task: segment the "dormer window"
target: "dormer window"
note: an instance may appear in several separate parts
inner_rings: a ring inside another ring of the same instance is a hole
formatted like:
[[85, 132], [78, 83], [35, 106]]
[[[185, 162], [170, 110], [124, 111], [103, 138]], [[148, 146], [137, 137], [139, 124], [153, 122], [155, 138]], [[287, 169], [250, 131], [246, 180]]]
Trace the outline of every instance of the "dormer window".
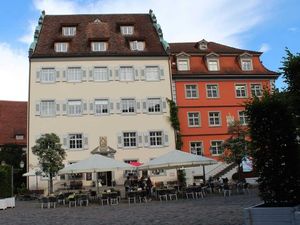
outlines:
[[62, 35], [65, 36], [75, 36], [76, 32], [76, 27], [63, 27], [62, 30]]
[[95, 52], [106, 51], [107, 49], [107, 43], [105, 42], [91, 42], [91, 48], [93, 52]]
[[207, 41], [203, 39], [204, 40], [199, 41], [198, 44], [198, 48], [201, 50], [207, 50]]
[[249, 71], [253, 70], [252, 61], [252, 59], [241, 59], [241, 66], [243, 71]]
[[189, 69], [189, 59], [187, 58], [185, 59], [177, 59], [177, 67], [178, 71], [188, 71]]
[[130, 49], [133, 51], [143, 51], [145, 47], [145, 42], [141, 41], [131, 41], [130, 44]]
[[68, 51], [69, 43], [65, 42], [56, 42], [54, 46], [55, 50], [55, 52], [66, 52]]
[[206, 56], [206, 60], [207, 66], [209, 71], [218, 71], [220, 70], [219, 59], [219, 55], [215, 53], [211, 53]]
[[133, 35], [134, 29], [134, 27], [132, 26], [122, 26], [120, 27], [122, 35]]

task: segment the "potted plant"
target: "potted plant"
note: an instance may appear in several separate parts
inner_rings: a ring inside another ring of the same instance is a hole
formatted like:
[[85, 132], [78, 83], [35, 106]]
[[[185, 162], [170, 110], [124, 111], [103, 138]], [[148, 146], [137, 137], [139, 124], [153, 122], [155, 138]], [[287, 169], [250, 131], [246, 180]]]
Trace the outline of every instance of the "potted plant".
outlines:
[[297, 132], [294, 114], [289, 109], [289, 104], [286, 97], [286, 93], [278, 93], [270, 94], [266, 91], [261, 99], [255, 98], [247, 104], [246, 109], [249, 120], [249, 130], [251, 141], [251, 151], [254, 166], [258, 174], [259, 195], [264, 202], [261, 204], [244, 210], [245, 225], [271, 224], [290, 225], [300, 224], [300, 216], [299, 212], [300, 200], [300, 192], [299, 145], [297, 141]]

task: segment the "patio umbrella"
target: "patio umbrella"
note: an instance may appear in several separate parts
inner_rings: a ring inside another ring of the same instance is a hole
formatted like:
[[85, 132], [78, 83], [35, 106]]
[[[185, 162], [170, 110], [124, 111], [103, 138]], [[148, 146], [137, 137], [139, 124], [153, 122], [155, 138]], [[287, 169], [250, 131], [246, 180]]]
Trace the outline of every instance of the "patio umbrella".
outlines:
[[35, 176], [36, 178], [36, 190], [38, 190], [38, 176], [44, 175], [44, 174], [41, 170], [40, 168], [35, 168], [31, 170], [29, 170], [26, 174], [25, 172], [22, 176], [26, 177]]
[[130, 162], [129, 164], [135, 167], [138, 167], [142, 165], [144, 163], [136, 162]]
[[147, 162], [137, 168], [141, 170], [164, 169], [174, 169], [200, 166], [200, 165], [204, 166], [207, 165], [216, 164], [217, 162], [216, 160], [202, 156], [197, 155], [188, 153], [178, 150], [173, 150], [171, 151], [148, 162]]
[[67, 166], [59, 171], [58, 174], [66, 174], [79, 173], [100, 172], [108, 171], [123, 170], [129, 170], [133, 168], [135, 168], [129, 164], [110, 158], [97, 154], [95, 154], [84, 160], [78, 162]]

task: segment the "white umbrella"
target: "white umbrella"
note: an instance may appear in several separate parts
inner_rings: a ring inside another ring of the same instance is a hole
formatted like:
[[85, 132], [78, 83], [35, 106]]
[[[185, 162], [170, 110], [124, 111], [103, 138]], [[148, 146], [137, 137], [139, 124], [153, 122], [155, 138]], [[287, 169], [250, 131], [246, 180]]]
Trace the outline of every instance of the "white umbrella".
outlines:
[[39, 168], [35, 168], [33, 169], [28, 171], [28, 172], [23, 174], [22, 176], [26, 177], [31, 176], [35, 176], [43, 174], [42, 173], [41, 169]]
[[95, 154], [86, 159], [73, 164], [67, 166], [59, 171], [58, 174], [66, 174], [79, 173], [100, 172], [108, 171], [123, 170], [130, 170], [134, 168], [134, 167], [126, 163], [110, 158], [101, 155]]
[[178, 150], [173, 150], [146, 163], [145, 163], [137, 168], [140, 170], [163, 169], [170, 169], [181, 168], [194, 167], [202, 165], [203, 166], [207, 165], [216, 164], [217, 162], [216, 160], [202, 156], [197, 155], [188, 153]]

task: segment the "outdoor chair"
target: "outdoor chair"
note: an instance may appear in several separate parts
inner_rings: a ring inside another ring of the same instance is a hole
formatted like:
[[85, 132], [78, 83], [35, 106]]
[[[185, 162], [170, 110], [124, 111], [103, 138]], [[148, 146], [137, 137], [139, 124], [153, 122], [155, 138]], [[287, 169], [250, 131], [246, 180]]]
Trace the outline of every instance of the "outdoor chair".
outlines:
[[118, 205], [119, 203], [118, 193], [116, 192], [110, 193], [110, 197], [109, 195], [110, 200], [110, 204], [113, 205]]
[[65, 196], [63, 194], [59, 194], [61, 195], [58, 195], [57, 199], [57, 203], [60, 204], [65, 205], [66, 201], [65, 200]]
[[231, 190], [229, 185], [228, 184], [224, 184], [223, 190], [224, 196], [225, 198], [228, 194], [229, 198], [231, 195]]
[[173, 198], [173, 196], [175, 200], [178, 200], [177, 193], [175, 189], [171, 189], [170, 191], [169, 189], [168, 195], [170, 200], [174, 199]]
[[194, 189], [192, 188], [186, 188], [185, 192], [187, 200], [190, 196], [191, 197], [194, 199], [195, 198]]
[[159, 192], [157, 193], [160, 201], [163, 202], [161, 201], [165, 200], [167, 201], [168, 199], [167, 190], [166, 190], [160, 189], [162, 190], [156, 190]]
[[104, 195], [103, 193], [100, 199], [102, 206], [103, 206], [105, 202], [108, 206], [109, 204], [109, 198], [106, 194]]
[[81, 207], [84, 203], [87, 207], [89, 203], [88, 196], [86, 195], [81, 195], [79, 199], [79, 204]]
[[136, 204], [136, 193], [134, 192], [129, 192], [131, 191], [127, 192], [127, 197], [129, 206], [131, 203], [132, 200], [134, 204], [135, 202]]
[[137, 196], [139, 200], [140, 203], [144, 202], [147, 203], [147, 193], [144, 189], [143, 191], [139, 191], [137, 192]]
[[74, 193], [73, 195], [69, 195], [68, 199], [69, 203], [69, 207], [72, 207], [73, 204], [75, 208], [76, 206], [76, 198]]
[[49, 200], [48, 208], [52, 208], [50, 207], [56, 208], [57, 198], [54, 196], [50, 196], [48, 200]]
[[203, 198], [204, 196], [203, 191], [201, 186], [198, 186], [194, 188], [194, 192], [195, 198], [201, 198], [199, 197]]
[[244, 183], [243, 186], [243, 193], [245, 194], [249, 194], [249, 185], [250, 187], [249, 183]]
[[46, 208], [50, 208], [49, 201], [50, 200], [46, 197], [42, 197], [41, 200], [41, 208], [43, 209], [46, 204]]

